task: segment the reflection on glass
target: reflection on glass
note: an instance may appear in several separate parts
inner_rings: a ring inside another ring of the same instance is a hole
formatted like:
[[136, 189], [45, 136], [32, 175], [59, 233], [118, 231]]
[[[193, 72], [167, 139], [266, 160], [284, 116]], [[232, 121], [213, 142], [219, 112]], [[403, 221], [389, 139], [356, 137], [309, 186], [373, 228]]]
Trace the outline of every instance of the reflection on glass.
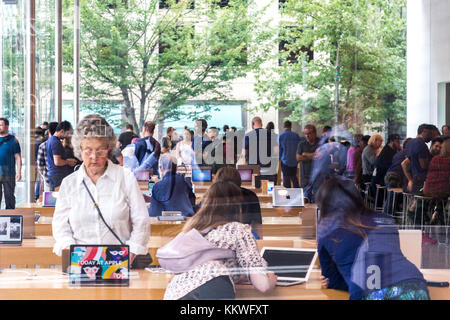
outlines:
[[36, 0], [36, 54], [35, 58], [36, 74], [36, 125], [40, 125], [43, 121], [56, 120], [55, 113], [55, 40], [55, 1], [49, 0]]
[[[25, 47], [25, 2], [19, 0], [14, 3], [0, 2], [0, 37], [1, 41], [0, 48], [0, 115], [8, 119], [10, 124], [10, 132], [18, 139], [22, 149], [25, 150], [25, 91], [25, 60], [26, 56]], [[24, 181], [16, 184], [16, 205], [25, 201], [26, 197]], [[26, 156], [23, 150], [21, 155]], [[24, 177], [24, 169], [21, 176]]]

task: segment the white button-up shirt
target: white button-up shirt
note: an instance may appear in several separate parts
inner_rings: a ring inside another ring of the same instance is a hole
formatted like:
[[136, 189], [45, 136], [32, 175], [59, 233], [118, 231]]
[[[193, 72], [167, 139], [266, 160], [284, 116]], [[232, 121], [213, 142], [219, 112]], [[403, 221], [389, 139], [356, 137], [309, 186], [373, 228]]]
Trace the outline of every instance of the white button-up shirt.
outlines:
[[56, 241], [53, 252], [60, 256], [63, 249], [72, 244], [119, 244], [119, 242], [100, 218], [99, 214], [83, 183], [83, 179], [97, 203], [106, 222], [122, 241], [130, 246], [130, 252], [137, 254], [148, 254], [148, 249], [147, 245], [150, 233], [150, 220], [145, 202], [136, 179], [132, 172], [108, 160], [107, 168], [104, 174], [100, 177], [95, 185], [86, 174], [84, 164], [75, 172], [64, 179], [60, 187], [52, 223], [53, 235]]

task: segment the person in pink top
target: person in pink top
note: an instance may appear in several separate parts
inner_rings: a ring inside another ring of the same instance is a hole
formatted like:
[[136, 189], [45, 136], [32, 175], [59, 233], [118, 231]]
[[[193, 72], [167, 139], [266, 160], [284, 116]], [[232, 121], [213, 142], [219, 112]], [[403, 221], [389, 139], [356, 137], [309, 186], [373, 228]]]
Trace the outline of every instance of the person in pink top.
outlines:
[[344, 175], [349, 179], [353, 179], [355, 175], [355, 167], [354, 156], [356, 151], [360, 148], [359, 143], [363, 136], [362, 134], [355, 134], [354, 137], [353, 141], [352, 146], [350, 146], [347, 152], [347, 159], [346, 170]]

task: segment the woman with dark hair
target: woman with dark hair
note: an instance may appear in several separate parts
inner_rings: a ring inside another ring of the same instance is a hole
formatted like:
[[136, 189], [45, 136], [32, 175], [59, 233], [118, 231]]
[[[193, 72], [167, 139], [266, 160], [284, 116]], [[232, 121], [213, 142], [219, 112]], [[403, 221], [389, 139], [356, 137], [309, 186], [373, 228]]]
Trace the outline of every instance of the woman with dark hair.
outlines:
[[323, 182], [316, 195], [316, 200], [321, 213], [318, 224], [318, 249], [324, 287], [349, 291], [351, 300], [428, 300], [429, 296], [426, 282], [421, 272], [409, 261], [401, 253], [398, 230], [392, 217], [384, 214], [379, 214], [367, 208], [353, 181], [337, 176], [331, 176]]
[[237, 185], [241, 190], [243, 199], [241, 204], [242, 206], [242, 222], [251, 226], [252, 228], [252, 232], [255, 236], [256, 239], [262, 239], [262, 220], [260, 204], [259, 200], [256, 194], [252, 191], [241, 186], [242, 182], [241, 177], [237, 169], [232, 167], [223, 167], [218, 170], [214, 178], [214, 182], [230, 181]]
[[267, 263], [261, 256], [249, 225], [241, 224], [241, 206], [242, 198], [240, 188], [230, 181], [224, 181], [214, 184], [209, 188], [204, 198], [202, 207], [194, 216], [187, 221], [182, 231], [186, 233], [193, 229], [197, 230], [211, 243], [217, 248], [228, 249], [234, 251], [234, 258], [228, 259], [213, 260], [200, 264], [185, 272], [176, 274], [168, 285], [163, 299], [170, 300], [180, 299], [182, 300], [231, 299], [235, 297], [234, 283], [240, 280], [242, 274], [249, 276], [251, 282], [260, 292], [267, 292], [275, 287], [277, 277], [274, 273], [267, 270]]

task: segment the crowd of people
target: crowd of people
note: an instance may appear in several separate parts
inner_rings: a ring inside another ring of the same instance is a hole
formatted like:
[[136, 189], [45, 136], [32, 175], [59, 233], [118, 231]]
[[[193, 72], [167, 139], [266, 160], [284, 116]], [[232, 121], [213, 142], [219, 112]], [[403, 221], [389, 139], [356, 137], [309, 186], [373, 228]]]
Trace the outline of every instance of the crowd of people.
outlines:
[[[274, 132], [274, 124], [270, 121], [264, 129], [261, 117], [253, 117], [252, 129], [248, 132], [224, 125], [222, 129], [210, 127], [205, 119], [194, 120], [193, 129], [186, 127], [180, 136], [174, 127], [167, 127], [165, 136], [158, 142], [154, 137], [156, 125], [152, 121], [145, 122], [140, 133], [135, 133], [132, 125], [128, 124], [108, 153], [113, 163], [126, 167], [135, 173], [150, 170], [153, 175], [157, 175], [160, 181], [156, 184], [152, 194], [152, 204], [149, 210], [150, 216], [158, 216], [163, 211], [180, 211], [187, 216], [192, 216], [199, 208], [196, 204], [191, 181], [177, 173], [177, 167], [191, 168], [204, 165], [211, 166], [214, 175], [222, 168], [235, 167], [239, 164], [259, 165], [261, 178], [280, 183], [287, 188], [303, 188], [305, 196], [310, 202], [315, 202], [315, 195], [326, 177], [331, 174], [341, 175], [352, 180], [362, 192], [367, 192], [370, 199], [374, 200], [377, 186], [385, 186], [389, 188], [402, 188], [405, 193], [429, 196], [436, 200], [447, 199], [450, 194], [449, 180], [450, 164], [449, 126], [443, 125], [442, 134], [436, 126], [428, 124], [419, 125], [417, 136], [404, 139], [398, 134], [389, 134], [385, 144], [382, 136], [378, 134], [368, 135], [356, 134], [352, 135], [340, 128], [324, 127], [320, 136], [314, 124], [308, 124], [304, 127], [302, 136], [292, 130], [292, 122], [286, 120], [279, 135]], [[45, 123], [36, 129], [36, 145], [35, 149], [38, 172], [35, 193], [36, 200], [42, 192], [54, 190], [60, 186], [63, 178], [70, 174], [83, 162], [74, 155], [71, 135], [73, 129], [69, 121]], [[443, 223], [443, 207], [441, 201], [436, 201], [435, 214], [423, 217], [425, 223]], [[6, 199], [11, 198], [11, 178], [7, 183], [3, 181]], [[409, 208], [409, 217], [415, 216], [413, 223], [418, 223], [414, 204]], [[384, 212], [391, 212], [389, 193], [384, 205]], [[20, 172], [20, 146], [16, 143], [19, 152], [15, 159], [19, 163], [16, 172]], [[260, 209], [250, 213], [260, 217]], [[9, 208], [14, 206], [8, 203]]]
[[[36, 198], [45, 190], [59, 190], [51, 230], [55, 239], [54, 252], [59, 255], [73, 243], [127, 243], [130, 247], [130, 259], [134, 267], [138, 267], [148, 254], [147, 244], [150, 236], [150, 216], [159, 216], [164, 211], [179, 211], [190, 218], [182, 231], [198, 230], [213, 246], [233, 251], [233, 258], [211, 261], [181, 273], [172, 279], [166, 291], [165, 299], [189, 299], [234, 298], [234, 284], [247, 279], [260, 291], [266, 292], [274, 288], [277, 278], [259, 254], [255, 240], [263, 238], [261, 210], [257, 194], [243, 186], [237, 165], [259, 165], [261, 178], [276, 181], [280, 170], [283, 187], [303, 188], [307, 198], [321, 209], [317, 233], [318, 249], [324, 287], [349, 290], [351, 299], [429, 299], [425, 281], [420, 271], [403, 256], [399, 247], [398, 234], [394, 219], [389, 215], [377, 213], [366, 205], [360, 192], [366, 188], [372, 196], [378, 185], [401, 188], [407, 193], [428, 195], [434, 199], [447, 199], [450, 194], [450, 151], [449, 126], [444, 126], [441, 133], [434, 125], [424, 124], [418, 127], [417, 137], [402, 140], [398, 134], [390, 134], [385, 145], [382, 135], [351, 135], [340, 128], [324, 127], [320, 137], [315, 126], [310, 123], [303, 128], [303, 137], [292, 130], [292, 123], [285, 120], [281, 134], [275, 134], [273, 123], [268, 123], [264, 129], [261, 117], [252, 118], [252, 130], [246, 133], [226, 125], [220, 130], [216, 127], [209, 127], [205, 119], [196, 120], [192, 130], [186, 127], [180, 137], [174, 128], [169, 127], [160, 142], [154, 138], [156, 124], [148, 120], [138, 135], [129, 124], [118, 137], [105, 119], [98, 115], [88, 115], [75, 128], [67, 121], [46, 123], [36, 129], [35, 150], [37, 171]], [[6, 194], [13, 177], [20, 180], [20, 144], [8, 132], [8, 121], [2, 118], [0, 122], [0, 154], [2, 181]], [[211, 166], [216, 176], [198, 205], [191, 180], [178, 170], [204, 166]], [[389, 273], [380, 286], [369, 286], [363, 275], [367, 256], [376, 252], [390, 258], [383, 260]], [[144, 169], [159, 177], [152, 190], [148, 208], [135, 176]], [[300, 163], [300, 174], [296, 173]]]

